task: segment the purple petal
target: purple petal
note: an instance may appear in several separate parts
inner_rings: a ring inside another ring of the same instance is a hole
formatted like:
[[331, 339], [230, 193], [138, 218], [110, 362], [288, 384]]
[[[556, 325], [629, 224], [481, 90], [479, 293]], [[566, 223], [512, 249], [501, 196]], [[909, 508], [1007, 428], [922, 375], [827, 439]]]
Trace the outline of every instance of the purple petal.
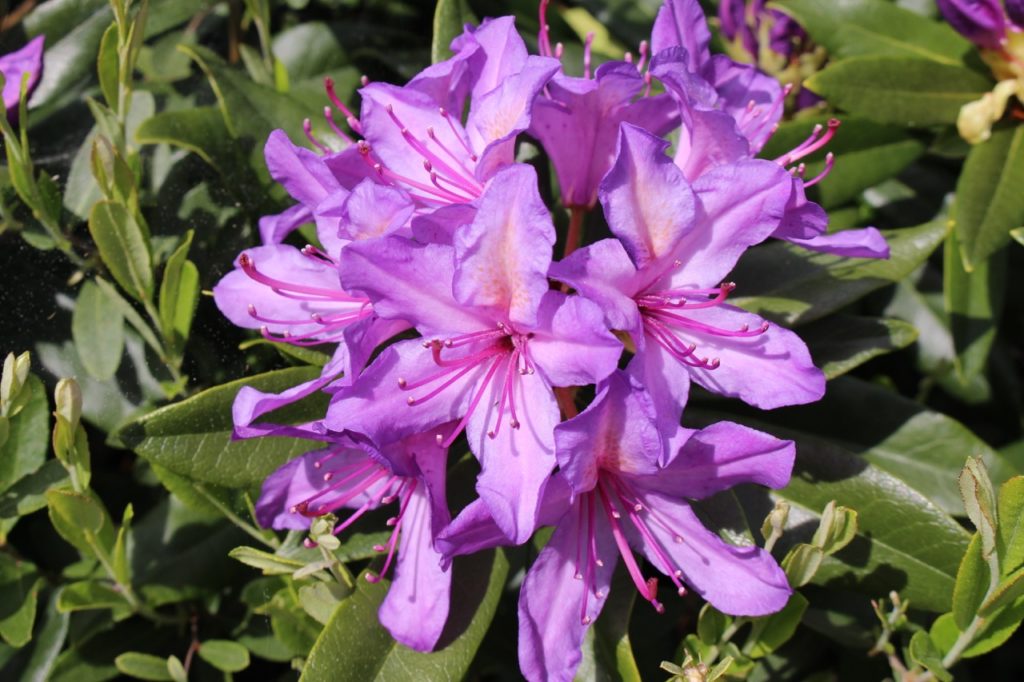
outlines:
[[264, 153], [268, 169], [273, 179], [282, 184], [292, 197], [308, 207], [313, 208], [329, 194], [341, 188], [334, 175], [326, 165], [323, 158], [310, 150], [294, 145], [283, 130], [274, 130], [268, 138], [264, 148]]
[[[511, 365], [505, 377], [492, 380], [468, 422], [466, 433], [470, 448], [480, 461], [482, 469], [475, 488], [499, 527], [516, 545], [525, 542], [537, 527], [542, 490], [555, 465], [553, 431], [560, 419], [560, 412], [551, 388], [539, 373], [522, 375]], [[511, 397], [515, 407], [514, 413], [502, 397], [510, 383], [514, 386]], [[519, 423], [518, 429], [511, 426], [512, 414]]]
[[[589, 528], [580, 526], [581, 515], [574, 506], [563, 517], [552, 536], [528, 572], [520, 591], [519, 606], [519, 662], [522, 673], [530, 681], [572, 682], [581, 659], [581, 648], [587, 628], [599, 615], [607, 596], [618, 553], [605, 516], [599, 513], [590, 515]], [[589, 537], [593, 537], [597, 557], [603, 558], [601, 565], [590, 562], [585, 566], [578, 565], [580, 555], [587, 557]]]
[[758, 547], [737, 547], [726, 543], [703, 526], [688, 504], [660, 493], [638, 488], [638, 497], [651, 514], [656, 515], [658, 523], [647, 523], [647, 528], [670, 560], [672, 565], [666, 565], [661, 553], [635, 531], [631, 532], [633, 544], [642, 550], [652, 564], [666, 575], [680, 569], [684, 583], [722, 612], [733, 615], [758, 616], [775, 612], [784, 607], [792, 591], [782, 570], [771, 555]]
[[553, 291], [547, 291], [541, 300], [537, 322], [528, 345], [529, 357], [553, 386], [577, 386], [595, 383], [609, 375], [616, 367], [622, 351], [622, 343], [607, 329], [600, 307], [578, 296], [569, 296]]
[[760, 160], [750, 160], [715, 168], [699, 178], [693, 186], [703, 211], [697, 225], [681, 239], [673, 254], [682, 264], [679, 269], [673, 270], [670, 277], [671, 288], [690, 286], [701, 288], [715, 286], [724, 280], [746, 249], [766, 239], [776, 230], [785, 212], [791, 185], [791, 177], [776, 163]]
[[21, 83], [24, 74], [28, 73], [27, 93], [31, 93], [40, 78], [43, 66], [43, 52], [45, 36], [39, 35], [18, 50], [0, 56], [0, 72], [3, 76], [4, 82], [2, 94], [4, 106], [10, 116], [15, 116], [19, 106]]
[[872, 227], [862, 229], [846, 230], [830, 234], [825, 234], [807, 239], [802, 239], [795, 237], [782, 237], [792, 243], [809, 250], [834, 254], [845, 257], [872, 258], [888, 259], [890, 254], [889, 246], [885, 239], [879, 231]]
[[623, 124], [620, 129], [618, 154], [615, 162], [602, 182], [599, 194], [611, 230], [621, 240], [626, 251], [638, 269], [654, 267], [656, 262], [670, 255], [678, 241], [692, 228], [697, 215], [697, 204], [692, 190], [682, 173], [664, 153], [669, 143], [631, 124]]
[[[642, 345], [638, 344], [637, 353], [626, 369], [648, 393], [655, 407], [656, 423], [664, 441], [668, 443], [679, 439], [682, 428], [680, 423], [683, 407], [687, 404], [690, 382], [690, 375], [686, 368], [670, 355], [658, 344], [649, 340]], [[667, 447], [662, 459], [667, 459], [669, 452]]]
[[681, 47], [685, 49], [688, 55], [687, 66], [695, 74], [710, 57], [708, 47], [711, 37], [703, 11], [697, 0], [666, 0], [659, 11], [653, 26], [651, 40], [652, 53], [656, 54], [668, 48]]
[[524, 164], [517, 164], [500, 171], [490, 183], [479, 203], [478, 212], [472, 223], [455, 233], [456, 268], [453, 289], [456, 300], [466, 306], [488, 310], [499, 319], [507, 319], [516, 324], [535, 325], [541, 298], [549, 289], [547, 277], [555, 235], [550, 213], [539, 194], [536, 173], [532, 167]]
[[567, 478], [575, 494], [586, 493], [597, 486], [599, 468], [634, 475], [649, 475], [657, 472], [657, 465], [662, 456], [663, 443], [655, 423], [655, 407], [649, 396], [636, 379], [618, 370], [599, 385], [597, 395], [587, 409], [575, 417], [558, 425], [555, 429], [556, 456], [562, 474]]
[[[327, 483], [324, 479], [325, 475], [362, 462], [371, 462], [366, 454], [343, 439], [334, 446], [331, 453], [326, 456], [324, 450], [312, 451], [289, 461], [265, 479], [255, 507], [256, 520], [262, 527], [278, 529], [304, 530], [310, 527], [310, 517], [290, 510], [330, 485], [337, 485], [338, 481]], [[363, 479], [354, 479], [350, 484], [337, 489], [339, 496], [361, 484]], [[360, 506], [368, 500], [364, 493], [350, 501], [349, 506]]]
[[411, 224], [411, 231], [416, 240], [426, 243], [443, 244], [452, 246], [454, 242], [454, 234], [459, 228], [472, 222], [476, 215], [477, 210], [476, 206], [468, 204], [452, 204], [413, 218]]
[[[400, 386], [400, 380], [408, 386], [415, 386], [444, 370], [436, 365], [429, 350], [424, 349], [420, 340], [406, 340], [389, 345], [364, 372], [352, 386], [341, 388], [331, 401], [325, 422], [334, 431], [348, 430], [367, 435], [378, 447], [421, 433], [436, 433], [440, 426], [463, 416], [487, 368], [482, 365], [476, 367], [430, 398], [424, 398], [444, 382], [443, 378], [419, 388], [404, 390]], [[423, 399], [410, 404], [410, 397]], [[452, 353], [452, 361], [459, 357]], [[449, 378], [457, 375], [454, 371]]]
[[[511, 541], [494, 520], [489, 507], [482, 500], [478, 498], [465, 507], [458, 515], [436, 538], [436, 547], [447, 557], [472, 554], [485, 549], [511, 544]], [[538, 526], [552, 526], [557, 524], [569, 509], [571, 490], [561, 474], [555, 473], [544, 483], [538, 517]]]
[[719, 96], [721, 108], [735, 120], [739, 132], [749, 141], [751, 152], [757, 154], [772, 134], [783, 113], [783, 91], [777, 79], [761, 72], [756, 67], [737, 63], [725, 55], [714, 55], [702, 74], [712, 84]]
[[442, 633], [448, 616], [451, 593], [451, 571], [440, 568], [441, 556], [433, 549], [430, 501], [425, 493], [417, 487], [402, 518], [400, 541], [392, 583], [378, 614], [381, 623], [397, 641], [417, 651], [426, 652], [433, 650]]
[[390, 237], [370, 242], [353, 243], [342, 255], [340, 268], [345, 286], [351, 291], [363, 294], [373, 302], [375, 312], [383, 317], [407, 320], [427, 336], [452, 332], [469, 332], [491, 328], [495, 325], [491, 319], [460, 303], [452, 296], [452, 284], [455, 273], [454, 251], [451, 247], [435, 244], [422, 244], [400, 237]]
[[289, 333], [295, 336], [315, 334], [325, 328], [311, 317], [315, 314], [330, 315], [342, 311], [358, 311], [363, 304], [344, 300], [347, 296], [342, 289], [336, 266], [319, 259], [306, 256], [292, 246], [282, 244], [250, 248], [244, 252], [253, 262], [258, 272], [274, 280], [330, 292], [336, 292], [340, 300], [331, 300], [323, 296], [312, 297], [308, 300], [280, 294], [267, 284], [253, 279], [239, 266], [220, 280], [213, 288], [215, 302], [221, 312], [237, 326], [253, 329], [264, 327], [273, 334]]
[[1006, 19], [1000, 0], [936, 0], [939, 9], [948, 22], [960, 33], [973, 43], [989, 49], [999, 49], [1002, 40], [1006, 34]]
[[733, 336], [720, 333], [743, 329], [756, 330], [764, 324], [764, 320], [758, 316], [727, 305], [682, 313], [696, 323], [719, 331], [713, 334], [694, 329], [685, 336], [696, 344], [699, 357], [717, 358], [721, 364], [715, 369], [689, 367], [691, 378], [705, 388], [713, 392], [742, 399], [749, 404], [764, 409], [815, 402], [824, 395], [825, 381], [823, 373], [814, 366], [804, 342], [795, 333], [769, 323], [766, 332], [753, 336]]
[[341, 234], [348, 239], [359, 241], [388, 235], [407, 225], [413, 213], [415, 207], [407, 193], [400, 189], [378, 184], [372, 180], [366, 178], [345, 197], [344, 201], [339, 207], [337, 215], [340, 219]]
[[473, 106], [469, 114], [466, 127], [472, 148], [479, 151], [479, 161], [475, 170], [476, 178], [482, 182], [489, 180], [498, 170], [514, 162], [516, 136], [530, 127], [531, 118], [530, 114], [535, 97], [560, 67], [559, 61], [551, 58], [530, 56], [521, 72], [510, 75], [495, 88], [480, 99], [474, 99]]
[[618, 239], [604, 239], [574, 251], [566, 259], [552, 264], [548, 275], [571, 286], [583, 296], [595, 302], [602, 308], [608, 325], [613, 329], [636, 333], [640, 331], [639, 311], [633, 297], [641, 288], [641, 282], [636, 270]]
[[498, 87], [508, 78], [523, 69], [528, 59], [527, 47], [516, 30], [514, 17], [507, 16], [496, 18], [485, 19], [475, 30], [469, 30], [453, 43], [453, 49], [465, 49], [470, 42], [478, 46], [486, 58], [479, 65], [473, 79], [472, 98], [475, 100]]
[[265, 245], [280, 244], [290, 234], [301, 225], [313, 221], [313, 216], [310, 208], [302, 204], [295, 204], [279, 214], [261, 217], [259, 221], [259, 229], [261, 240]]
[[747, 427], [727, 422], [719, 422], [692, 434], [667, 465], [652, 476], [647, 477], [638, 485], [672, 496], [701, 499], [743, 483], [753, 483], [774, 488], [782, 488], [789, 482], [795, 458], [795, 447], [791, 441], [785, 441]]
[[1010, 20], [1020, 29], [1024, 29], [1024, 0], [1004, 0], [1006, 13]]

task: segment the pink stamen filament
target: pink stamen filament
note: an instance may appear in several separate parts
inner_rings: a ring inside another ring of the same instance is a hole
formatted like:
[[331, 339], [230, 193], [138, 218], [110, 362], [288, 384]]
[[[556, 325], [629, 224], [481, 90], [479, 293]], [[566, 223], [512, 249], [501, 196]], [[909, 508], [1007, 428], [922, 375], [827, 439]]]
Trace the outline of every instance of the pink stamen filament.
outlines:
[[769, 329], [767, 322], [762, 323], [761, 327], [754, 330], [749, 329], [744, 323], [739, 330], [728, 330], [701, 323], [686, 317], [661, 309], [649, 309], [646, 314], [650, 316], [655, 316], [660, 322], [664, 322], [668, 326], [676, 326], [718, 336], [743, 338], [761, 335]]
[[305, 516], [319, 516], [326, 512], [325, 505], [320, 505], [319, 509], [324, 509], [325, 511], [314, 511], [309, 508], [312, 503], [324, 496], [328, 495], [358, 478], [371, 472], [365, 479], [355, 485], [352, 490], [342, 496], [342, 501], [335, 505], [335, 508], [364, 491], [366, 487], [388, 474], [387, 470], [374, 462], [370, 461], [365, 463], [355, 471], [299, 503], [293, 509], [295, 513], [300, 513]]
[[297, 294], [303, 294], [332, 301], [363, 303], [368, 299], [350, 296], [337, 289], [326, 289], [290, 283], [267, 276], [258, 270], [252, 257], [248, 253], [244, 253], [239, 256], [239, 264], [243, 271], [252, 279], [269, 287], [277, 293], [284, 295], [288, 293]]
[[446, 120], [453, 134], [463, 147], [465, 151], [473, 162], [478, 161], [478, 157], [474, 152], [462, 134], [456, 127], [453, 116], [448, 112], [446, 108], [442, 107], [438, 111]]
[[660, 324], [657, 320], [645, 317], [644, 322], [645, 331], [661, 346], [680, 362], [691, 367], [707, 369], [716, 369], [719, 361], [706, 358], [695, 358], [696, 344], [691, 343], [688, 347], [683, 347], [680, 340], [675, 337], [665, 326]]
[[[640, 532], [646, 542], [652, 549], [663, 566], [664, 571], [675, 585], [679, 596], [683, 596], [686, 591], [680, 580], [682, 572], [668, 555], [663, 546], [655, 537], [639, 514], [647, 508], [639, 502], [637, 496], [622, 482], [616, 477], [609, 477], [617, 493], [622, 504], [635, 528]], [[668, 530], [676, 537], [680, 537], [678, 533]]]
[[465, 198], [443, 189], [430, 186], [394, 172], [385, 166], [379, 160], [372, 158], [370, 145], [364, 141], [360, 141], [356, 146], [365, 162], [383, 179], [392, 183], [402, 184], [425, 192], [433, 197], [420, 195], [413, 193], [413, 197], [422, 202], [438, 204], [453, 203], [466, 203]]
[[332, 110], [330, 106], [325, 106], [323, 112], [324, 112], [324, 116], [329, 126], [336, 135], [350, 145], [355, 144], [355, 140], [339, 127], [334, 120]]
[[393, 487], [394, 483], [400, 477], [392, 475], [379, 489], [373, 493], [368, 495], [367, 501], [348, 517], [345, 521], [334, 528], [333, 534], [338, 535], [353, 524], [368, 511], [375, 508], [381, 504], [385, 495]]
[[645, 580], [620, 525], [619, 521], [621, 514], [609, 499], [603, 481], [599, 480], [597, 490], [609, 521], [613, 537], [630, 575], [638, 591], [642, 597], [650, 602], [657, 612], [664, 613], [664, 607], [656, 598], [657, 579]]
[[303, 130], [307, 138], [322, 154], [326, 154], [330, 153], [330, 149], [325, 145], [318, 141], [312, 132], [312, 124], [309, 118], [303, 120]]
[[344, 103], [340, 99], [337, 95], [334, 86], [334, 82], [332, 78], [326, 77], [324, 81], [325, 89], [328, 97], [332, 104], [345, 115], [347, 122], [354, 132], [358, 134], [362, 134], [361, 124], [358, 119]]
[[484, 378], [481, 382], [479, 387], [464, 415], [456, 427], [448, 437], [441, 444], [442, 448], [450, 447], [453, 442], [465, 428], [471, 416], [480, 402], [483, 395], [490, 385], [491, 381], [503, 359], [503, 353], [495, 359]]
[[[429, 150], [417, 137], [412, 134], [395, 113], [393, 105], [388, 104], [385, 109], [393, 122], [399, 129], [400, 133], [412, 149], [421, 156], [453, 179], [453, 183], [458, 184], [466, 190], [479, 196], [481, 192], [479, 185], [474, 179], [472, 174], [461, 162], [457, 163], [459, 170], [452, 167], [440, 157]], [[449, 150], [436, 139], [436, 135], [431, 128], [428, 135], [448, 155], [453, 156]]]
[[822, 171], [816, 176], [810, 180], [806, 180], [804, 183], [804, 187], [810, 187], [818, 183], [830, 174], [834, 166], [834, 154], [830, 151], [826, 156], [825, 161], [825, 165]]
[[538, 51], [541, 56], [552, 56], [549, 31], [549, 26], [546, 17], [548, 6], [551, 0], [541, 0], [538, 9], [539, 28], [538, 41]]
[[830, 119], [823, 133], [820, 124], [815, 126], [810, 137], [788, 153], [774, 160], [782, 166], [786, 166], [810, 155], [827, 145], [835, 135], [840, 123], [839, 119]]
[[[394, 527], [386, 547], [387, 553], [384, 566], [378, 574], [368, 572], [365, 577], [369, 582], [374, 583], [378, 582], [382, 576], [387, 574], [396, 553], [397, 544], [400, 534], [402, 522], [418, 483], [416, 479], [408, 479], [404, 485], [403, 490], [404, 498], [403, 496], [398, 514], [393, 524]], [[382, 551], [386, 548], [379, 548], [378, 551]]]
[[591, 79], [592, 43], [593, 44], [595, 37], [595, 32], [588, 32], [585, 37], [584, 44], [584, 53], [583, 57], [584, 73], [584, 79]]

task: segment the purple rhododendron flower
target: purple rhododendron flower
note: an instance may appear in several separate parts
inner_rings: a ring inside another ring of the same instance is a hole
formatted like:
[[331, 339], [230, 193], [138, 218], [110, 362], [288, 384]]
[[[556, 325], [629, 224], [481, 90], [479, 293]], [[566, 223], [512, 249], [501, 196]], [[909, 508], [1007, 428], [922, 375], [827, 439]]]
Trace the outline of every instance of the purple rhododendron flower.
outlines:
[[611, 230], [618, 239], [604, 240], [578, 250], [552, 268], [552, 274], [602, 305], [612, 327], [630, 332], [637, 349], [631, 367], [658, 402], [660, 418], [673, 430], [688, 394], [690, 379], [715, 392], [735, 396], [763, 409], [820, 400], [825, 378], [813, 364], [804, 344], [795, 334], [724, 303], [734, 285], [722, 283], [746, 248], [767, 239], [776, 229], [786, 209], [788, 195], [778, 189], [786, 174], [779, 165], [757, 159], [720, 167], [703, 174], [692, 186], [665, 153], [669, 143], [627, 123], [621, 128], [618, 158], [601, 185], [601, 198]]
[[[582, 78], [571, 77], [561, 72], [557, 73], [535, 101], [530, 131], [542, 144], [556, 170], [564, 206], [590, 209], [596, 202], [598, 184], [612, 164], [619, 125], [626, 122], [645, 128], [657, 135], [663, 135], [678, 126], [678, 115], [672, 99], [667, 94], [651, 95], [650, 76], [643, 71], [647, 61], [647, 42], [640, 43], [640, 60], [634, 64], [630, 55], [625, 61], [601, 64], [591, 77], [590, 60], [592, 34], [584, 45], [584, 73]], [[540, 0], [540, 20], [539, 51], [544, 56], [561, 56], [561, 46], [551, 47], [546, 14], [549, 0]]]
[[444, 445], [466, 428], [470, 447], [483, 464], [477, 489], [506, 533], [521, 543], [534, 531], [540, 487], [554, 467], [552, 431], [560, 417], [552, 387], [594, 383], [613, 371], [622, 347], [604, 325], [600, 311], [588, 301], [550, 290], [547, 276], [555, 234], [550, 215], [538, 194], [536, 174], [531, 167], [517, 164], [499, 172], [487, 187], [473, 221], [455, 231], [453, 244], [425, 244], [399, 238], [349, 247], [342, 261], [346, 288], [369, 296], [378, 315], [409, 320], [427, 340], [400, 341], [387, 349], [354, 384], [336, 393], [325, 421], [331, 429], [362, 432], [381, 445], [453, 420], [460, 421]]
[[394, 578], [379, 612], [380, 621], [396, 640], [418, 651], [432, 651], [443, 630], [450, 606], [451, 572], [441, 566], [441, 556], [433, 548], [434, 537], [448, 524], [449, 516], [445, 496], [445, 469], [448, 450], [437, 445], [434, 433], [415, 435], [380, 450], [360, 438], [345, 434], [328, 438], [328, 448], [307, 453], [286, 463], [265, 480], [255, 508], [257, 521], [266, 528], [301, 530], [309, 529], [312, 518], [344, 509], [355, 510], [332, 529], [338, 535], [369, 511], [397, 502], [397, 513], [386, 523], [392, 530], [387, 544], [375, 548], [387, 555], [380, 574], [367, 573], [367, 579], [375, 582], [394, 565]]
[[27, 92], [31, 93], [41, 76], [43, 65], [43, 52], [45, 36], [39, 35], [18, 50], [0, 56], [0, 73], [4, 77], [3, 94], [3, 103], [9, 117], [17, 116], [23, 76], [28, 73]]
[[[671, 581], [681, 596], [688, 586], [726, 614], [754, 616], [775, 612], [785, 605], [792, 591], [782, 570], [768, 552], [760, 548], [731, 546], [705, 528], [690, 507], [688, 499], [701, 499], [744, 482], [779, 487], [788, 483], [794, 460], [793, 444], [735, 424], [719, 423], [692, 434], [662, 468], [655, 463], [662, 447], [655, 423], [655, 406], [640, 385], [624, 373], [618, 371], [604, 382], [590, 406], [578, 416], [557, 426], [555, 436], [560, 471], [546, 486], [542, 503], [544, 522], [555, 526], [554, 533], [528, 572], [520, 592], [519, 607], [520, 624], [519, 658], [522, 671], [529, 680], [572, 680], [581, 658], [580, 650], [587, 627], [597, 618], [606, 600], [616, 562], [621, 558], [639, 594], [660, 612], [656, 578], [645, 578], [633, 551], [643, 554], [648, 562]], [[449, 554], [466, 553], [505, 542], [503, 536], [478, 505], [472, 506], [438, 537], [438, 546]]]
[[[960, 33], [970, 41], [987, 49], [998, 50], [1005, 37], [1009, 21], [1001, 0], [935, 0], [945, 19]], [[1019, 16], [1021, 12], [1020, 1], [1009, 0], [1006, 5], [1008, 10], [1013, 6], [1013, 12]]]

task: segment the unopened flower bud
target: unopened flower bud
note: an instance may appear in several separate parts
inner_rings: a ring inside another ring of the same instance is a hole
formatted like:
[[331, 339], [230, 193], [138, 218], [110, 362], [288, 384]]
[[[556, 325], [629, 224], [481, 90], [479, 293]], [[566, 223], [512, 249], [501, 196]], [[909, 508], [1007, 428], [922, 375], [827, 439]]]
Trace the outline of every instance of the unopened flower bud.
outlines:
[[77, 426], [81, 417], [82, 401], [81, 390], [76, 380], [72, 378], [60, 379], [55, 389], [56, 413], [65, 420], [73, 431]]
[[30, 355], [27, 351], [18, 356], [10, 352], [4, 360], [2, 375], [0, 379], [0, 412], [5, 415], [9, 413], [14, 402], [27, 380], [30, 367]]
[[783, 534], [790, 510], [790, 506], [788, 502], [780, 500], [766, 517], [761, 529], [764, 539], [773, 544]]

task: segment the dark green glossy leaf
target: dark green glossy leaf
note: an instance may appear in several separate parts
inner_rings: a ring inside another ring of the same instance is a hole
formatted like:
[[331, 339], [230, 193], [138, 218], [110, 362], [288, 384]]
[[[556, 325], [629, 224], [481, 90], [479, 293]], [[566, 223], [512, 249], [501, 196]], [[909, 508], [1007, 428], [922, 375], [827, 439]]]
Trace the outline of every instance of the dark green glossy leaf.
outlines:
[[329, 681], [334, 682], [384, 680], [391, 681], [430, 679], [462, 679], [494, 615], [508, 572], [508, 564], [501, 551], [481, 553], [455, 562], [453, 584], [458, 586], [460, 596], [453, 600], [450, 615], [438, 650], [430, 654], [418, 653], [395, 642], [377, 621], [377, 611], [388, 589], [387, 580], [372, 585], [361, 575], [355, 592], [340, 604], [310, 653], [300, 679], [304, 682]]
[[187, 259], [194, 232], [190, 230], [182, 242], [167, 261], [161, 283], [159, 301], [159, 314], [162, 331], [174, 353], [181, 353], [190, 333], [192, 321], [199, 295], [199, 274], [195, 264]]
[[68, 481], [68, 473], [57, 459], [52, 459], [47, 461], [37, 470], [23, 477], [0, 495], [0, 520], [16, 519], [46, 507], [45, 492], [51, 488], [65, 485]]
[[[749, 649], [751, 658], [759, 658], [764, 657], [784, 644], [793, 636], [808, 606], [808, 601], [801, 593], [795, 592], [782, 610], [755, 622], [758, 633], [755, 644]], [[749, 642], [745, 645], [744, 650], [750, 646]]]
[[979, 98], [992, 87], [991, 79], [969, 69], [915, 58], [870, 56], [852, 58], [833, 63], [807, 81], [806, 86], [839, 108], [875, 121], [917, 127], [955, 123], [961, 106]]
[[971, 272], [966, 271], [961, 260], [958, 239], [955, 232], [949, 236], [944, 249], [944, 301], [954, 345], [956, 376], [966, 386], [985, 370], [991, 348], [995, 338], [1005, 296], [1007, 253], [1004, 249], [975, 264]]
[[778, 241], [748, 251], [730, 276], [738, 285], [735, 303], [747, 309], [789, 326], [796, 326], [821, 318], [881, 287], [900, 281], [925, 261], [945, 237], [947, 226], [939, 222], [932, 222], [917, 227], [883, 231], [890, 246], [891, 255], [888, 260], [845, 258], [829, 254], [812, 252]]
[[773, 4], [796, 19], [808, 32], [815, 41], [826, 48], [835, 60], [859, 55], [880, 54], [930, 60], [946, 64], [959, 64], [974, 47], [947, 24], [933, 21], [883, 0], [836, 0], [826, 3], [815, 0], [777, 0]]
[[124, 349], [124, 320], [119, 303], [110, 299], [93, 281], [86, 281], [81, 288], [72, 317], [72, 333], [79, 359], [90, 375], [99, 380], [108, 380], [113, 377], [119, 366]]
[[1019, 191], [1024, 184], [1024, 126], [1015, 125], [1006, 127], [997, 127], [988, 140], [972, 147], [957, 184], [957, 191], [953, 214], [956, 235], [960, 243], [960, 251], [965, 269], [980, 267], [987, 258], [1010, 241], [1010, 231], [1024, 224], [1024, 192]]
[[108, 201], [101, 201], [94, 206], [89, 219], [89, 230], [100, 252], [101, 257], [120, 286], [138, 301], [150, 301], [153, 294], [152, 258], [147, 234], [125, 206]]
[[917, 339], [918, 333], [914, 326], [901, 320], [888, 318], [871, 318], [837, 314], [810, 324], [800, 329], [800, 335], [807, 344], [816, 365], [822, 369], [829, 380], [842, 375], [876, 357], [907, 347]]
[[204, 106], [175, 111], [161, 111], [141, 124], [136, 132], [135, 139], [139, 144], [157, 144], [164, 143], [183, 148], [195, 153], [222, 173], [228, 176], [229, 170], [226, 166], [228, 161], [237, 156], [230, 150], [232, 139], [220, 113], [215, 107]]
[[273, 54], [287, 71], [290, 81], [294, 82], [319, 76], [333, 69], [348, 65], [348, 57], [342, 44], [328, 25], [321, 22], [307, 22], [284, 29], [275, 35], [273, 43]]
[[[982, 655], [991, 651], [1006, 642], [1018, 628], [1024, 616], [1024, 597], [985, 622], [973, 639], [973, 644], [963, 652], [962, 658], [970, 658]], [[948, 651], [961, 633], [954, 621], [952, 614], [942, 614], [932, 625], [929, 634], [938, 648], [943, 651]]]
[[[798, 455], [793, 477], [789, 485], [771, 496], [787, 500], [791, 505], [789, 527], [801, 529], [783, 535], [783, 543], [809, 540], [820, 521], [820, 513], [831, 500], [858, 511], [858, 533], [853, 542], [837, 554], [825, 558], [813, 582], [833, 587], [855, 590], [875, 598], [895, 589], [921, 609], [944, 612], [950, 606], [957, 567], [967, 545], [968, 535], [959, 524], [916, 490], [855, 454], [849, 448], [827, 437], [768, 422], [764, 415], [743, 418], [743, 423], [795, 442]], [[748, 509], [748, 518], [763, 518], [773, 503], [750, 493], [741, 498]], [[694, 409], [692, 405], [687, 416], [701, 424], [729, 418], [728, 414]], [[848, 421], [848, 430], [869, 425], [871, 420]], [[884, 414], [886, 409], [880, 408], [873, 413]]]
[[108, 552], [115, 542], [113, 524], [102, 502], [94, 491], [77, 492], [67, 488], [51, 488], [45, 495], [49, 509], [50, 520], [57, 532], [85, 556], [95, 556], [95, 549], [97, 545]]
[[[188, 399], [153, 412], [123, 427], [118, 433], [119, 439], [142, 456], [180, 475], [199, 481], [227, 487], [243, 488], [258, 485], [264, 478], [289, 459], [318, 447], [316, 443], [299, 439], [270, 437], [241, 441], [231, 441], [232, 426], [231, 407], [238, 390], [247, 385], [262, 391], [278, 392], [319, 376], [318, 368], [303, 368], [280, 370], [214, 387]], [[281, 422], [307, 421], [322, 417], [324, 409], [323, 400], [317, 397], [268, 416], [268, 422], [278, 418]]]

